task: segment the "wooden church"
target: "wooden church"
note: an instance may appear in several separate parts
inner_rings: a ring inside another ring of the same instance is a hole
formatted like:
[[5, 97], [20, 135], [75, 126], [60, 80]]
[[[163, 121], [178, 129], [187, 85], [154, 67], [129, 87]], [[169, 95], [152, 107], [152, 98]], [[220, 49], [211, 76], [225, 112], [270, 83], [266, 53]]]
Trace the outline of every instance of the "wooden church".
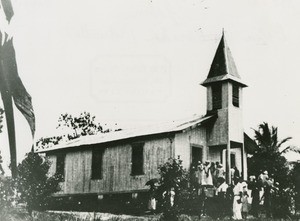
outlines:
[[200, 161], [210, 161], [222, 163], [226, 169], [227, 181], [230, 182], [229, 169], [235, 166], [240, 170], [243, 177], [247, 179], [247, 146], [252, 140], [244, 133], [242, 120], [243, 106], [243, 89], [246, 85], [238, 74], [234, 61], [223, 34], [217, 49], [207, 77], [201, 85], [207, 88], [207, 112], [204, 116], [192, 119], [185, 122], [175, 122], [134, 130], [125, 130], [97, 135], [83, 137], [38, 152], [45, 153], [53, 163], [50, 169], [51, 174], [57, 173], [62, 174], [64, 178], [61, 183], [61, 191], [55, 194], [56, 201], [54, 209], [85, 210], [97, 210], [111, 204], [115, 207], [125, 205], [132, 199], [143, 199], [149, 188], [145, 184], [148, 180], [159, 177], [158, 167], [169, 159], [179, 156], [183, 161], [183, 165], [187, 170], [194, 163]]

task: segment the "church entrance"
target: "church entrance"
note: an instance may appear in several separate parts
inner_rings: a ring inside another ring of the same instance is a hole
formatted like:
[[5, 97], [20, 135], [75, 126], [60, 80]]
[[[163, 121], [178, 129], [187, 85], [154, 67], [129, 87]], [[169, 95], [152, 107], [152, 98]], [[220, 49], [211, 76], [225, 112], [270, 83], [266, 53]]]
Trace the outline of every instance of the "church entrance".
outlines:
[[198, 162], [201, 161], [202, 163], [203, 155], [203, 151], [201, 146], [192, 146], [192, 166], [197, 166]]

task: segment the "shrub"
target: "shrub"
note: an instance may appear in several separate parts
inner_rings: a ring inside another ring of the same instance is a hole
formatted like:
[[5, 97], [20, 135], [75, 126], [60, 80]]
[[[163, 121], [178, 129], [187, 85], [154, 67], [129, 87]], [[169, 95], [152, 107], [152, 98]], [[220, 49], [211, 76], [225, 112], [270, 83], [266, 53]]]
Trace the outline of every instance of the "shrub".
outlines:
[[59, 182], [60, 178], [57, 174], [48, 178], [48, 172], [50, 167], [50, 163], [48, 159], [39, 155], [39, 154], [33, 152], [29, 152], [26, 157], [18, 166], [18, 176], [16, 179], [16, 186], [18, 191], [20, 195], [19, 202], [26, 203], [26, 207], [29, 213], [31, 214], [33, 210], [42, 211], [46, 209], [51, 199], [51, 195], [59, 190]]
[[[162, 202], [162, 208], [163, 214], [160, 220], [176, 220], [178, 215], [182, 210], [181, 204], [179, 203], [181, 198], [183, 197], [184, 190], [187, 189], [188, 185], [189, 176], [188, 172], [184, 169], [182, 165], [182, 161], [178, 155], [177, 159], [170, 158], [169, 161], [159, 167], [160, 181], [160, 186], [158, 190], [161, 202]], [[171, 205], [171, 195], [175, 194], [174, 199], [174, 203], [175, 204]], [[173, 193], [170, 192], [173, 191]]]
[[14, 200], [14, 188], [13, 181], [9, 178], [1, 178], [0, 183], [0, 213], [2, 213], [10, 210], [13, 204]]

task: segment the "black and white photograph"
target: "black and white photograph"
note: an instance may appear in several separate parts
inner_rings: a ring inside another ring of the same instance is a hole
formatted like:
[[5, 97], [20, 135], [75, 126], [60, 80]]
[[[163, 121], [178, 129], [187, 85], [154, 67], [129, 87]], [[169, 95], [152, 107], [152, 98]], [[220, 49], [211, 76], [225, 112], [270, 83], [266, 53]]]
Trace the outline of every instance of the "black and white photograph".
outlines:
[[0, 221], [159, 221], [266, 220], [300, 220], [300, 1], [294, 0], [100, 0], [0, 0]]

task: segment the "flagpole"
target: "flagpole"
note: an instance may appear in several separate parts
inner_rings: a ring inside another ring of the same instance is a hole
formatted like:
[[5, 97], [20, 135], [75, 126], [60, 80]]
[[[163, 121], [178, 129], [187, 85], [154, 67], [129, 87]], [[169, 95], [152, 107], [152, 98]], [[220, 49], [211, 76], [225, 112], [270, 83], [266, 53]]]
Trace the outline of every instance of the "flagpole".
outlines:
[[11, 168], [12, 177], [15, 178], [16, 178], [17, 174], [17, 163], [16, 144], [15, 132], [14, 115], [12, 100], [12, 97], [8, 91], [8, 90], [3, 91], [2, 89], [1, 93], [4, 107], [6, 119], [7, 128], [9, 143], [10, 148]]

